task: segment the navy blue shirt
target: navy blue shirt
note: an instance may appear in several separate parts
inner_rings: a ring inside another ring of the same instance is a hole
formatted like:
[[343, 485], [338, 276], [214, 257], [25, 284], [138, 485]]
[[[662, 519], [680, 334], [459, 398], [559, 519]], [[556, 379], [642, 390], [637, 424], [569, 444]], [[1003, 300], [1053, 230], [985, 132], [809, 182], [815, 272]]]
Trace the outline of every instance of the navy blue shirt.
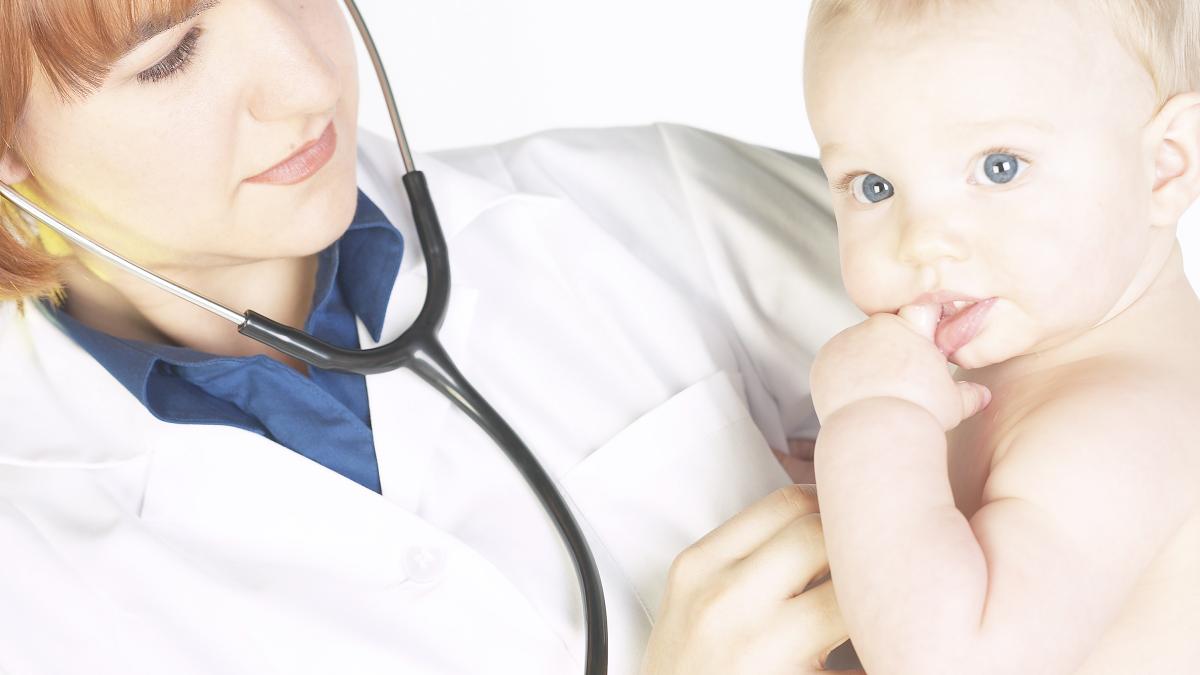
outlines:
[[[172, 423], [229, 425], [261, 434], [374, 491], [381, 492], [364, 376], [309, 368], [309, 377], [265, 355], [242, 357], [219, 356], [187, 348], [117, 338], [91, 328], [43, 301], [43, 305], [74, 341], [86, 350], [158, 418]], [[304, 330], [333, 345], [350, 348], [359, 348], [355, 315], [361, 318], [375, 340], [379, 339], [387, 306], [403, 253], [403, 237], [360, 189], [356, 212], [349, 228], [339, 240], [320, 253], [311, 313]]]

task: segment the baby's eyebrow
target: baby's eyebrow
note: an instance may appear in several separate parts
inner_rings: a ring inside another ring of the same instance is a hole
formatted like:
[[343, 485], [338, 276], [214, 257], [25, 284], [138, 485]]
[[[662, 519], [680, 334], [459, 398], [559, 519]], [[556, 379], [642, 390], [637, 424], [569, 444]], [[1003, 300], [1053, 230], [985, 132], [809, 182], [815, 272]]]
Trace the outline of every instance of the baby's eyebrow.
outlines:
[[[975, 130], [989, 128], [1023, 127], [1048, 134], [1053, 134], [1056, 128], [1051, 124], [1042, 120], [1031, 118], [994, 118], [996, 119], [965, 121], [948, 124], [947, 127], [954, 129], [969, 128]], [[844, 151], [844, 144], [836, 142], [830, 142], [819, 145], [819, 157], [823, 161]]]
[[999, 118], [987, 120], [971, 121], [954, 123], [947, 126], [958, 128], [969, 127], [979, 128], [988, 127], [1001, 127], [1018, 126], [1029, 127], [1047, 133], [1052, 133], [1056, 130], [1053, 125], [1041, 120], [1030, 118]]
[[819, 158], [823, 161], [840, 152], [843, 146], [839, 143], [832, 142], [824, 144], [821, 144], [819, 148]]

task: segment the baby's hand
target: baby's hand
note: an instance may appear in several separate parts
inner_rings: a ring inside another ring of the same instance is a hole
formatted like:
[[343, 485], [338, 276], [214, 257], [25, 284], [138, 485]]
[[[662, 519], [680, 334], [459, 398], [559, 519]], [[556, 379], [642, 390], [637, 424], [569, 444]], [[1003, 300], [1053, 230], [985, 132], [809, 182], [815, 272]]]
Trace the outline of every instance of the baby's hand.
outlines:
[[835, 336], [819, 350], [812, 368], [810, 382], [814, 408], [821, 423], [838, 410], [857, 401], [878, 397], [892, 397], [907, 400], [925, 409], [939, 421], [946, 432], [988, 406], [992, 394], [983, 385], [967, 382], [955, 382], [950, 374], [948, 361], [935, 344], [934, 335], [941, 316], [941, 306], [936, 304], [903, 306], [897, 314], [879, 313]]

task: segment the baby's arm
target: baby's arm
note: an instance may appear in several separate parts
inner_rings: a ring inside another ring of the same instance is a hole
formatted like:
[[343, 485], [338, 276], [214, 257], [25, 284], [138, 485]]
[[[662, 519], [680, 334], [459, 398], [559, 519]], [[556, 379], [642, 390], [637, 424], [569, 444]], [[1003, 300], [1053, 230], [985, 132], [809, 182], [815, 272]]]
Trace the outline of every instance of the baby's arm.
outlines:
[[1154, 391], [1125, 382], [1064, 392], [1023, 419], [986, 482], [981, 507], [969, 521], [955, 507], [948, 479], [945, 432], [926, 409], [898, 398], [871, 398], [844, 407], [825, 420], [817, 440], [816, 463], [822, 521], [837, 598], [859, 657], [871, 675], [994, 674], [1074, 673], [1111, 624], [1143, 571], [1195, 505], [1194, 473]]

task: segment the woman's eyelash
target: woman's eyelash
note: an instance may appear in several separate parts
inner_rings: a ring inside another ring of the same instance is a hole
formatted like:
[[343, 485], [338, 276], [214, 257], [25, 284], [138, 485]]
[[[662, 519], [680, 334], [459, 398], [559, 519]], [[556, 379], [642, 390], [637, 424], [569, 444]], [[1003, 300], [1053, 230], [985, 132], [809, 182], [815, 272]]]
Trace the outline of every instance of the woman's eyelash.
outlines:
[[[833, 185], [831, 189], [836, 192], [845, 192], [849, 190], [850, 183], [859, 176], [868, 173], [860, 170], [861, 171], [853, 171], [842, 175]], [[1000, 146], [991, 148], [982, 153], [982, 157], [986, 157], [993, 154], [1007, 154], [1012, 155], [1027, 165], [1031, 163], [1027, 159], [1010, 148]]]
[[193, 27], [184, 37], [174, 51], [157, 64], [137, 75], [138, 80], [144, 83], [157, 83], [174, 75], [182, 73], [191, 62], [197, 47], [199, 38], [203, 31], [200, 27]]

